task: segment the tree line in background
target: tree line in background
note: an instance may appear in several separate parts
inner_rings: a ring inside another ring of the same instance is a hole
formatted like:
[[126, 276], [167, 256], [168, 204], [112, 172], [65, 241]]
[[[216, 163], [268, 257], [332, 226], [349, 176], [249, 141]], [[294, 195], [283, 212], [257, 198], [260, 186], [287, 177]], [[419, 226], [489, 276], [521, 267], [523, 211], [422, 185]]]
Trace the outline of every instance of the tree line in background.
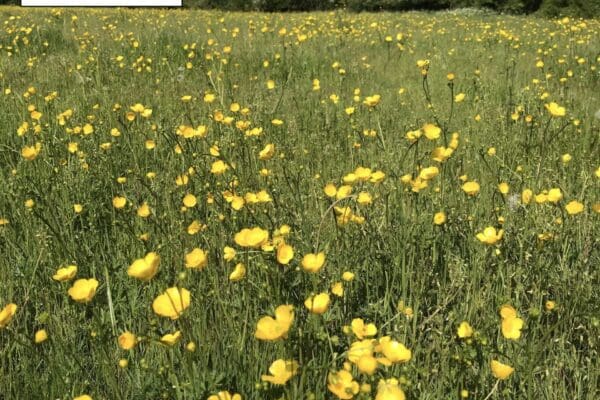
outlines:
[[571, 15], [585, 17], [600, 16], [600, 0], [249, 0], [184, 0], [184, 7], [212, 8], [229, 10], [281, 11], [298, 11], [327, 10], [339, 8], [345, 8], [355, 12], [368, 11], [379, 11], [438, 10], [469, 7], [485, 9], [499, 12], [517, 14], [528, 14], [535, 13], [540, 15], [549, 16]]
[[[183, 0], [184, 7], [229, 10], [252, 11], [300, 11], [327, 10], [343, 8], [356, 12], [367, 11], [381, 11], [436, 10], [471, 7], [491, 10], [498, 12], [517, 14], [528, 14], [533, 13], [551, 17], [563, 15], [590, 17], [600, 16], [600, 0]], [[0, 4], [20, 4], [20, 0], [0, 0]]]

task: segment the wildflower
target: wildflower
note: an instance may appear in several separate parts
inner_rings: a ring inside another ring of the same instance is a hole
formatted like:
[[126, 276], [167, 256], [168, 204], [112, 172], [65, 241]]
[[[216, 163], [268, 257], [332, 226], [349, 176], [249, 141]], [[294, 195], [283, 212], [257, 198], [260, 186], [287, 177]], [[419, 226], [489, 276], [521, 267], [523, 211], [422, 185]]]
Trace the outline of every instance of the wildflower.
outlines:
[[211, 173], [216, 175], [220, 175], [222, 174], [229, 169], [229, 167], [225, 162], [221, 160], [216, 160], [218, 161], [213, 162], [211, 166]]
[[142, 218], [147, 218], [149, 215], [150, 217], [151, 211], [149, 205], [145, 202], [137, 209], [137, 215]]
[[197, 197], [192, 194], [186, 194], [183, 199], [182, 202], [185, 207], [190, 208], [195, 207], [197, 204]]
[[304, 304], [307, 309], [312, 313], [317, 314], [322, 314], [326, 312], [329, 306], [330, 302], [330, 297], [328, 293], [321, 293], [314, 296], [311, 296], [305, 300]]
[[196, 269], [200, 270], [204, 269], [207, 265], [208, 261], [207, 253], [199, 248], [194, 248], [193, 250], [185, 255], [185, 267], [191, 269]]
[[173, 320], [178, 319], [184, 310], [188, 308], [190, 304], [190, 292], [184, 288], [170, 287], [163, 293], [155, 298], [152, 305], [154, 312], [160, 316], [171, 318]]
[[358, 393], [360, 388], [359, 384], [353, 380], [353, 376], [347, 371], [342, 369], [337, 372], [329, 373], [327, 380], [328, 382], [328, 389], [335, 395], [340, 399], [344, 400], [348, 399], [352, 399], [354, 395]]
[[533, 194], [532, 190], [528, 189], [524, 189], [522, 192], [521, 196], [521, 200], [522, 204], [527, 205], [530, 203], [533, 196]]
[[500, 314], [502, 319], [501, 326], [502, 335], [507, 339], [516, 340], [520, 338], [521, 334], [521, 330], [523, 326], [524, 322], [520, 317], [519, 319], [517, 312], [515, 308], [509, 305], [505, 304], [500, 309]]
[[357, 338], [361, 340], [367, 337], [375, 336], [377, 333], [377, 328], [374, 323], [365, 324], [362, 318], [356, 318], [352, 320], [351, 325], [352, 331]]
[[236, 251], [232, 247], [226, 246], [225, 245], [224, 252], [224, 258], [226, 261], [230, 261], [234, 259], [236, 255]]
[[280, 264], [285, 265], [289, 264], [289, 262], [293, 259], [294, 255], [294, 252], [293, 247], [283, 242], [277, 247], [277, 252], [276, 254], [277, 260]]
[[160, 338], [160, 342], [166, 345], [171, 346], [175, 345], [180, 340], [182, 335], [180, 331], [177, 331], [172, 334], [166, 334]]
[[460, 93], [456, 95], [454, 99], [455, 102], [458, 103], [462, 102], [465, 98], [466, 97], [465, 93]]
[[380, 338], [378, 342], [378, 346], [376, 346], [375, 350], [383, 354], [386, 360], [392, 363], [399, 363], [408, 362], [412, 358], [412, 354], [411, 350], [407, 348], [401, 343], [390, 338], [390, 336], [385, 336]]
[[128, 331], [126, 331], [121, 334], [118, 338], [118, 344], [121, 349], [126, 350], [130, 350], [135, 347], [136, 343], [137, 345], [137, 340], [136, 336], [132, 333]]
[[480, 185], [477, 182], [473, 181], [468, 181], [463, 184], [462, 189], [466, 194], [470, 196], [474, 196], [478, 194], [480, 189]]
[[439, 127], [433, 124], [428, 123], [428, 124], [423, 125], [422, 130], [426, 138], [430, 140], [435, 140], [439, 138], [442, 131]]
[[234, 267], [234, 271], [229, 275], [229, 280], [234, 282], [237, 281], [242, 280], [246, 275], [246, 268], [244, 264], [243, 263], [239, 263]]
[[547, 198], [547, 200], [555, 204], [561, 201], [563, 197], [562, 191], [558, 188], [553, 188], [548, 191]]
[[392, 378], [391, 379], [383, 380], [383, 379], [379, 381], [377, 393], [375, 400], [405, 400], [405, 394], [399, 386], [398, 379]]
[[127, 271], [128, 276], [133, 277], [139, 279], [143, 281], [149, 281], [155, 276], [158, 271], [160, 260], [160, 256], [154, 252], [150, 252], [143, 257], [145, 258], [136, 259], [129, 267]]
[[269, 160], [274, 155], [275, 149], [275, 145], [273, 144], [267, 144], [259, 153], [259, 159], [262, 160]]
[[25, 160], [30, 161], [34, 160], [39, 154], [41, 150], [41, 143], [37, 142], [34, 146], [24, 146], [21, 151], [21, 155]]
[[7, 305], [0, 311], [0, 329], [5, 328], [10, 322], [14, 316], [18, 308], [16, 304], [12, 303], [11, 303]]
[[434, 215], [433, 222], [436, 225], [443, 225], [446, 221], [447, 220], [446, 215], [444, 212], [439, 212]]
[[504, 380], [508, 378], [514, 371], [514, 368], [508, 365], [502, 363], [496, 360], [492, 360], [490, 364], [490, 367], [492, 371], [493, 376], [500, 380]]
[[584, 205], [576, 200], [574, 200], [570, 202], [564, 207], [569, 215], [575, 215], [580, 213], [584, 211]]
[[498, 187], [499, 192], [504, 195], [508, 194], [508, 193], [510, 189], [509, 185], [505, 182], [503, 182], [499, 184]]
[[559, 106], [556, 102], [552, 102], [548, 104], [545, 104], [545, 108], [548, 110], [552, 117], [563, 117], [566, 115], [566, 111], [565, 107]]
[[504, 231], [503, 229], [497, 230], [493, 227], [486, 227], [483, 232], [477, 233], [476, 238], [481, 242], [490, 245], [496, 244], [500, 240], [502, 239]]
[[214, 395], [209, 396], [207, 400], [242, 400], [242, 399], [241, 395], [236, 393], [232, 395], [229, 391], [221, 391]]
[[93, 400], [92, 397], [86, 394], [85, 394], [78, 396], [72, 399], [75, 400]]
[[344, 288], [342, 283], [340, 282], [333, 282], [331, 286], [331, 293], [338, 297], [343, 297], [344, 293]]
[[85, 303], [90, 302], [95, 295], [97, 287], [98, 287], [99, 283], [96, 279], [90, 278], [92, 279], [78, 279], [68, 291], [69, 296], [76, 302]]
[[267, 243], [269, 236], [269, 232], [258, 227], [252, 228], [244, 228], [239, 232], [235, 234], [234, 239], [235, 243], [242, 247], [258, 248]]
[[556, 306], [556, 302], [552, 300], [547, 300], [544, 305], [547, 312], [548, 311], [552, 311], [554, 310]]
[[467, 321], [462, 321], [457, 329], [457, 336], [462, 339], [469, 338], [473, 335], [473, 329], [470, 324]]
[[69, 265], [69, 266], [63, 268], [59, 268], [55, 273], [52, 278], [57, 281], [62, 282], [68, 281], [72, 279], [73, 279], [77, 272], [77, 266], [73, 265]]
[[356, 364], [360, 372], [365, 374], [370, 375], [374, 374], [378, 366], [378, 362], [376, 358], [372, 355], [366, 355], [359, 358]]
[[34, 337], [34, 342], [37, 344], [39, 344], [47, 340], [48, 339], [48, 335], [46, 330], [45, 329], [41, 329], [41, 330], [36, 331]]
[[285, 385], [290, 378], [297, 374], [298, 370], [298, 363], [293, 360], [287, 360], [279, 359], [274, 361], [269, 368], [269, 373], [272, 375], [262, 375], [261, 378], [262, 381], [269, 382], [276, 385]]
[[325, 254], [322, 252], [316, 253], [318, 254], [310, 253], [305, 255], [302, 260], [302, 266], [304, 270], [308, 272], [315, 273], [319, 272], [323, 266], [325, 261]]
[[268, 316], [262, 317], [257, 323], [255, 334], [255, 337], [260, 340], [273, 341], [288, 337], [286, 336], [294, 320], [294, 311], [292, 305], [279, 305], [275, 311], [275, 318]]

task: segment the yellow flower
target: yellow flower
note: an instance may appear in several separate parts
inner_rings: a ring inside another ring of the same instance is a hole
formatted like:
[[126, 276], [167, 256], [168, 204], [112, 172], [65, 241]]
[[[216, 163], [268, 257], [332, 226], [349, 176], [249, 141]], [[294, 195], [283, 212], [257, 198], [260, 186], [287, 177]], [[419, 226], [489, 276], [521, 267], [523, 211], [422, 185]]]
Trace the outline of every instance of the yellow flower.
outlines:
[[185, 266], [186, 268], [203, 270], [207, 265], [208, 261], [208, 256], [206, 252], [198, 248], [194, 248], [193, 250], [185, 255]]
[[99, 284], [99, 283], [96, 279], [90, 278], [92, 279], [78, 279], [68, 291], [69, 296], [76, 302], [86, 303], [92, 300], [96, 293], [96, 290]]
[[267, 243], [269, 236], [269, 232], [258, 227], [252, 228], [244, 228], [239, 232], [235, 234], [234, 239], [235, 243], [242, 247], [258, 248]]
[[515, 369], [508, 365], [502, 363], [496, 360], [492, 360], [490, 364], [490, 367], [492, 371], [493, 376], [497, 378], [497, 379], [504, 380], [508, 378], [514, 371], [514, 370]]
[[433, 124], [428, 123], [428, 124], [423, 125], [422, 130], [426, 138], [430, 140], [435, 140], [439, 138], [442, 131], [439, 127]]
[[197, 197], [192, 194], [186, 194], [183, 199], [182, 201], [184, 206], [188, 208], [191, 208], [196, 206], [197, 204]]
[[556, 102], [552, 102], [548, 104], [545, 104], [545, 108], [548, 110], [552, 117], [562, 117], [566, 115], [566, 111], [565, 107], [559, 106]]
[[244, 264], [242, 263], [237, 263], [235, 267], [233, 272], [229, 275], [229, 280], [232, 281], [238, 281], [242, 279], [246, 276], [246, 268]]
[[521, 334], [521, 330], [523, 326], [524, 322], [520, 317], [519, 319], [516, 309], [510, 305], [506, 304], [501, 307], [499, 312], [502, 319], [501, 326], [502, 335], [507, 339], [516, 340], [520, 338]]
[[328, 293], [321, 293], [314, 296], [311, 296], [305, 300], [304, 304], [307, 309], [312, 313], [317, 314], [322, 314], [326, 312], [329, 306], [330, 302], [330, 297]]
[[77, 266], [73, 265], [69, 265], [69, 266], [63, 268], [59, 268], [55, 273], [52, 278], [57, 281], [62, 282], [68, 281], [72, 279], [76, 275], [77, 271]]
[[570, 202], [564, 207], [569, 215], [575, 215], [580, 213], [584, 211], [584, 205], [581, 203], [575, 200], [574, 200]]
[[119, 209], [125, 207], [125, 204], [127, 204], [127, 199], [124, 197], [119, 196], [115, 196], [114, 198], [113, 196], [113, 206], [114, 208]]
[[178, 319], [182, 312], [190, 306], [190, 292], [184, 288], [170, 287], [164, 293], [155, 298], [152, 305], [154, 312], [160, 316], [171, 318], [173, 320]]
[[86, 394], [85, 394], [78, 396], [72, 399], [75, 400], [93, 400], [92, 397]]
[[360, 372], [365, 374], [370, 375], [374, 374], [378, 366], [378, 361], [374, 356], [370, 355], [364, 355], [358, 359], [358, 361], [356, 364]]
[[377, 393], [375, 400], [405, 400], [405, 394], [399, 386], [399, 382], [394, 378], [384, 380], [383, 379], [379, 381]]
[[80, 204], [74, 204], [73, 206], [74, 212], [78, 214], [82, 212], [83, 210], [83, 206]]
[[276, 385], [282, 385], [286, 384], [288, 380], [292, 377], [297, 374], [298, 370], [298, 363], [293, 360], [287, 360], [279, 359], [274, 361], [269, 368], [269, 373], [272, 375], [262, 375], [261, 378], [262, 381], [269, 382]]
[[147, 218], [149, 215], [150, 217], [151, 211], [149, 205], [145, 202], [143, 202], [137, 210], [137, 215], [142, 218]]
[[231, 261], [235, 258], [236, 254], [236, 251], [232, 247], [226, 246], [224, 248], [224, 259], [227, 261]]
[[229, 167], [225, 162], [221, 160], [217, 160], [212, 163], [211, 168], [211, 173], [218, 175], [222, 174], [229, 169]]
[[348, 371], [344, 370], [339, 370], [338, 372], [330, 373], [329, 374], [327, 379], [328, 383], [328, 389], [335, 395], [340, 399], [344, 400], [351, 399], [359, 392], [360, 388], [359, 384], [353, 380], [353, 376]]
[[333, 282], [331, 286], [331, 291], [334, 295], [339, 297], [343, 297], [344, 293], [344, 288], [342, 283], [340, 282]]
[[48, 339], [48, 335], [46, 330], [45, 329], [41, 329], [41, 330], [36, 331], [34, 337], [34, 342], [37, 344], [39, 344], [47, 340]]
[[365, 324], [363, 319], [359, 318], [352, 319], [351, 325], [352, 331], [357, 338], [362, 340], [367, 337], [371, 337], [377, 335], [377, 328], [374, 323]]
[[255, 334], [255, 337], [260, 340], [274, 341], [287, 337], [287, 334], [294, 320], [294, 313], [292, 305], [279, 305], [275, 311], [275, 318], [268, 316], [262, 317], [257, 323]]
[[128, 331], [127, 331], [123, 333], [118, 337], [118, 344], [121, 349], [126, 350], [130, 350], [135, 347], [136, 343], [137, 345], [137, 340], [136, 336], [132, 333]]
[[361, 357], [368, 356], [372, 356], [375, 349], [375, 339], [364, 339], [353, 342], [347, 352], [347, 357], [350, 362], [357, 364]]
[[229, 391], [221, 391], [214, 395], [209, 396], [207, 400], [242, 400], [242, 399], [241, 395], [236, 393], [232, 395]]
[[547, 198], [547, 200], [555, 204], [561, 201], [563, 197], [562, 191], [558, 188], [553, 188], [548, 191]]
[[517, 317], [511, 317], [509, 318], [503, 318], [501, 324], [501, 328], [502, 334], [506, 339], [515, 340], [519, 339], [521, 335], [521, 330], [524, 323], [522, 319]]
[[303, 269], [308, 272], [315, 273], [319, 272], [323, 266], [325, 261], [325, 255], [322, 251], [316, 254], [312, 253], [307, 254], [303, 257], [302, 264]]
[[9, 324], [16, 312], [17, 308], [18, 308], [16, 304], [12, 303], [11, 303], [7, 305], [0, 311], [0, 329], [4, 328]]
[[439, 212], [434, 215], [433, 221], [435, 225], [443, 225], [446, 221], [447, 220], [446, 215], [444, 212]]
[[273, 144], [267, 144], [259, 153], [259, 159], [262, 160], [269, 160], [274, 155], [275, 149], [275, 145]]
[[462, 190], [469, 196], [473, 196], [477, 195], [480, 189], [480, 185], [477, 182], [473, 181], [467, 181], [469, 182], [465, 182], [462, 186]]
[[460, 93], [456, 95], [454, 99], [455, 102], [458, 103], [462, 102], [465, 98], [466, 97], [465, 93]]
[[172, 346], [179, 342], [180, 338], [181, 339], [182, 335], [180, 331], [177, 331], [172, 334], [165, 334], [165, 335], [161, 337], [160, 341], [164, 344], [170, 346]]
[[369, 107], [374, 107], [379, 104], [380, 100], [381, 100], [381, 96], [377, 94], [370, 96], [366, 96], [364, 102], [363, 100], [363, 104], [367, 105]]
[[470, 324], [466, 321], [462, 321], [457, 329], [457, 336], [462, 339], [466, 338], [470, 338], [473, 334], [473, 329]]
[[508, 193], [510, 189], [509, 185], [505, 182], [503, 182], [499, 184], [498, 187], [499, 192], [504, 195], [508, 194]]
[[160, 261], [160, 256], [154, 252], [150, 252], [143, 257], [145, 258], [136, 259], [129, 267], [127, 271], [128, 276], [133, 277], [139, 279], [143, 281], [148, 281], [152, 279], [157, 273]]
[[489, 245], [493, 245], [502, 239], [504, 231], [501, 229], [497, 231], [494, 227], [486, 227], [483, 232], [477, 233], [476, 238], [481, 242]]
[[276, 256], [279, 263], [283, 265], [287, 265], [292, 260], [294, 256], [294, 252], [293, 247], [283, 242], [277, 247], [277, 252]]
[[407, 362], [411, 359], [412, 355], [411, 350], [405, 347], [403, 344], [392, 339], [388, 336], [385, 336], [379, 339], [379, 343], [375, 350], [383, 354], [386, 359], [393, 363], [398, 363]]
[[439, 170], [437, 167], [433, 166], [431, 167], [424, 168], [420, 171], [419, 175], [419, 179], [420, 178], [423, 180], [430, 180], [434, 178], [439, 174]]
[[41, 143], [37, 142], [34, 146], [24, 146], [21, 151], [21, 155], [25, 160], [30, 161], [34, 160], [39, 154], [41, 150]]
[[527, 205], [531, 202], [533, 195], [533, 194], [532, 190], [528, 189], [524, 189], [522, 192], [521, 196], [521, 200], [522, 204]]
[[324, 192], [326, 195], [327, 196], [331, 198], [336, 196], [337, 192], [337, 189], [335, 185], [331, 183], [328, 183], [324, 188]]

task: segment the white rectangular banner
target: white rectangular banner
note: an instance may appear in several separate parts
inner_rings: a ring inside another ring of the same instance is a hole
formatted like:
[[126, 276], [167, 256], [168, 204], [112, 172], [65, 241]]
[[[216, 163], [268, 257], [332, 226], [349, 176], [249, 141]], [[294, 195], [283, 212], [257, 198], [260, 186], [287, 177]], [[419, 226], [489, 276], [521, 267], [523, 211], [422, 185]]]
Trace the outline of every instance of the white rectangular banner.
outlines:
[[182, 7], [182, 0], [21, 0], [21, 5], [25, 7]]

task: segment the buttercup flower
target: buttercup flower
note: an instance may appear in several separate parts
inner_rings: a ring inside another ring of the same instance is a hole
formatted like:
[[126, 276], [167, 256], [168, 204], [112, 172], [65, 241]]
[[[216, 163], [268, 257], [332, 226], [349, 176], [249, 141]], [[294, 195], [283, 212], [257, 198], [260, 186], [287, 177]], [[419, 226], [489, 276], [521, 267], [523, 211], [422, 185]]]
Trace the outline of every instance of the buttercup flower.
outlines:
[[129, 267], [127, 271], [128, 276], [133, 277], [139, 279], [143, 281], [149, 281], [155, 276], [158, 271], [160, 260], [160, 256], [154, 252], [150, 252], [142, 258], [135, 260]]
[[322, 251], [316, 254], [312, 253], [307, 254], [303, 257], [302, 264], [303, 269], [308, 272], [315, 273], [321, 270], [324, 264], [325, 260], [325, 255]]
[[269, 373], [272, 375], [262, 375], [261, 378], [262, 381], [269, 382], [276, 385], [282, 385], [286, 384], [288, 380], [292, 377], [297, 374], [298, 370], [298, 363], [293, 360], [287, 360], [279, 359], [274, 361], [269, 368]]
[[77, 266], [73, 265], [69, 265], [69, 266], [63, 268], [59, 268], [55, 273], [52, 278], [57, 281], [62, 282], [68, 281], [74, 278], [77, 272]]
[[501, 229], [497, 231], [494, 227], [486, 227], [483, 232], [477, 233], [476, 238], [481, 242], [489, 245], [493, 245], [502, 239], [504, 231]]
[[514, 368], [508, 365], [502, 363], [496, 360], [492, 360], [490, 364], [490, 366], [493, 376], [497, 378], [497, 379], [504, 380], [508, 378], [514, 371]]
[[69, 296], [76, 302], [85, 303], [90, 302], [95, 295], [99, 283], [96, 279], [90, 278], [92, 279], [78, 279], [68, 291]]
[[9, 324], [16, 312], [18, 308], [16, 304], [12, 303], [11, 303], [7, 305], [0, 311], [0, 329], [4, 328]]
[[120, 348], [124, 350], [129, 350], [133, 348], [134, 348], [137, 343], [137, 339], [135, 335], [132, 333], [128, 331], [126, 331], [121, 334], [118, 338], [118, 343]]
[[344, 400], [351, 399], [359, 392], [360, 388], [358, 382], [354, 381], [352, 376], [349, 371], [344, 370], [340, 370], [334, 373], [329, 373], [327, 380], [328, 382], [328, 389], [335, 395], [340, 399]]
[[260, 340], [273, 341], [286, 338], [294, 319], [293, 305], [279, 305], [275, 311], [275, 318], [268, 316], [262, 317], [257, 324], [255, 333], [255, 337]]
[[189, 307], [190, 303], [190, 292], [184, 288], [171, 287], [162, 294], [155, 298], [152, 305], [154, 312], [160, 316], [167, 317], [174, 320], [179, 318], [183, 311]]

